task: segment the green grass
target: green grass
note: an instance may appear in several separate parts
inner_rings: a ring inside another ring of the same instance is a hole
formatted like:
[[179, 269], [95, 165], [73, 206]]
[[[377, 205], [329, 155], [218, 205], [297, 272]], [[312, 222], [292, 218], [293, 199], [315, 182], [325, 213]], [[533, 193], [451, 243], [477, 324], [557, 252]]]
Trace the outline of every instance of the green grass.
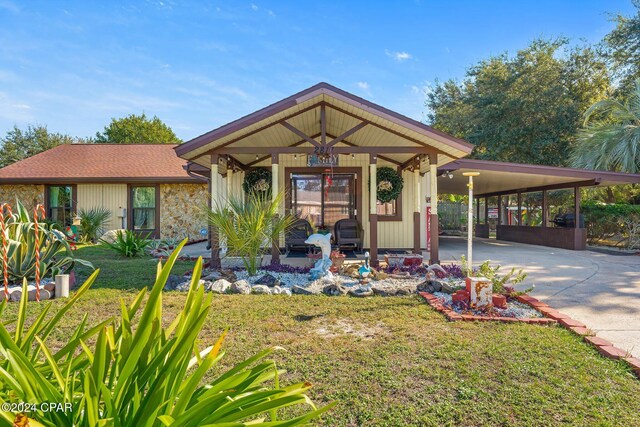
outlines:
[[[212, 344], [226, 326], [231, 329], [224, 347], [227, 353], [223, 366], [227, 367], [268, 346], [279, 345], [287, 349], [277, 355], [278, 364], [289, 372], [282, 380], [289, 383], [305, 380], [315, 383], [310, 396], [320, 404], [335, 400], [340, 404], [322, 419], [327, 426], [431, 426], [452, 425], [471, 426], [640, 425], [640, 383], [623, 363], [606, 359], [563, 328], [518, 324], [447, 322], [417, 297], [359, 299], [343, 297], [228, 296], [215, 296], [214, 308], [201, 337], [202, 347]], [[87, 311], [94, 322], [117, 313], [120, 298], [130, 300], [135, 293], [121, 289], [131, 289], [150, 284], [153, 276], [153, 263], [147, 259], [123, 260], [99, 248], [89, 247], [79, 249], [78, 256], [89, 259], [103, 271], [95, 287], [65, 319], [65, 324], [51, 340], [61, 340]], [[171, 292], [164, 295], [164, 316], [169, 323], [186, 299], [183, 293]], [[182, 271], [191, 267], [191, 261], [178, 265]], [[34, 316], [42, 305], [30, 304]], [[10, 305], [8, 316], [14, 315], [17, 305]]]
[[[98, 245], [80, 246], [76, 252], [77, 257], [92, 262], [95, 267], [101, 269], [101, 274], [93, 286], [94, 289], [105, 287], [124, 290], [131, 289], [139, 289], [145, 286], [151, 286], [155, 278], [157, 261], [149, 256], [142, 256], [134, 258], [127, 258], [116, 254], [115, 250]], [[194, 261], [177, 261], [173, 273], [182, 275], [193, 267]], [[92, 270], [78, 265], [75, 271], [79, 282], [84, 281], [90, 274]]]

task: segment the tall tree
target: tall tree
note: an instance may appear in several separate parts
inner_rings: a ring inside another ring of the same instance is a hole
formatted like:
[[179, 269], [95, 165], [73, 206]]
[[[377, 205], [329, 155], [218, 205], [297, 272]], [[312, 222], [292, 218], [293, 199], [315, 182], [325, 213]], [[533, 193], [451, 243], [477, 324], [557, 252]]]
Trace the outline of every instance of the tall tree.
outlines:
[[604, 55], [619, 82], [618, 91], [620, 96], [633, 91], [634, 83], [636, 79], [640, 78], [640, 0], [631, 0], [636, 9], [635, 15], [628, 17], [619, 14], [614, 16], [612, 20], [617, 25], [614, 29], [606, 35], [602, 43]]
[[570, 50], [566, 39], [552, 40], [537, 40], [514, 56], [504, 54], [487, 59], [468, 69], [466, 78], [460, 83], [450, 80], [438, 84], [428, 95], [426, 104], [430, 111], [429, 120], [432, 126], [467, 140], [476, 146], [471, 157], [492, 160], [554, 165], [565, 165], [581, 123], [581, 114], [595, 101], [602, 98], [609, 91], [610, 85], [607, 68], [591, 47], [576, 47]]
[[150, 119], [144, 114], [138, 115], [132, 114], [126, 117], [118, 119], [113, 118], [108, 126], [105, 127], [103, 132], [97, 132], [95, 140], [99, 143], [136, 144], [163, 143], [171, 143], [173, 144], [182, 142], [175, 134], [170, 127], [163, 122], [156, 116]]
[[65, 134], [55, 133], [49, 132], [46, 126], [40, 125], [29, 125], [24, 131], [15, 126], [9, 130], [4, 137], [0, 139], [0, 167], [4, 167], [18, 161], [55, 147], [62, 144], [68, 144], [79, 141], [77, 139]]
[[572, 164], [576, 167], [620, 171], [634, 173], [640, 172], [640, 79], [636, 79], [634, 90], [625, 97], [627, 101], [623, 102], [616, 99], [606, 99], [595, 103], [585, 112], [584, 128], [580, 130], [577, 144], [572, 156]]

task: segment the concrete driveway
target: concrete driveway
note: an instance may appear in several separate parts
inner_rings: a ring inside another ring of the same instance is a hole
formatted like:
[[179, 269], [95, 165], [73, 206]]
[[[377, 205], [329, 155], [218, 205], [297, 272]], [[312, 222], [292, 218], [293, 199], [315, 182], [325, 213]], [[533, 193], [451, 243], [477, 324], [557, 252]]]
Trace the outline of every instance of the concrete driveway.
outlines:
[[[575, 251], [484, 239], [475, 239], [474, 244], [474, 266], [487, 259], [504, 267], [500, 270], [505, 272], [514, 267], [523, 268], [528, 274], [523, 288], [535, 283], [535, 289], [531, 294], [542, 301], [584, 323], [601, 337], [613, 342], [616, 346], [630, 352], [636, 357], [640, 357], [640, 256], [630, 255], [613, 255], [590, 251]], [[466, 254], [466, 239], [442, 237], [440, 241], [440, 256], [443, 263], [459, 261], [461, 255]]]

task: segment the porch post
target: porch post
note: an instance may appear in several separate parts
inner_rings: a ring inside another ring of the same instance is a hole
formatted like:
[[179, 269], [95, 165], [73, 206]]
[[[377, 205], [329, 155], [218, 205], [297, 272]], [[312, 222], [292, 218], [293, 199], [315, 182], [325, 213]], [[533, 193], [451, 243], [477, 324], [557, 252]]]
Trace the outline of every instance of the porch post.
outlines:
[[[218, 182], [219, 178], [218, 168], [219, 158], [217, 154], [211, 155], [210, 176], [210, 191], [211, 191], [209, 203], [210, 208], [214, 207], [219, 198]], [[219, 238], [218, 231], [212, 226], [210, 227], [211, 253], [210, 267], [213, 269], [221, 269]]]
[[498, 197], [497, 195], [497, 200], [498, 216], [497, 221], [496, 234], [498, 226], [502, 225], [502, 196], [500, 195]]
[[[276, 199], [280, 190], [279, 189], [279, 154], [272, 154], [272, 202]], [[278, 235], [272, 242], [271, 256], [272, 254], [271, 263], [274, 264], [280, 264], [280, 260], [279, 241], [280, 239]], [[279, 214], [277, 213], [273, 221], [277, 221]]]
[[375, 154], [370, 154], [369, 177], [370, 188], [369, 192], [370, 210], [369, 214], [370, 232], [370, 260], [373, 265], [377, 265], [378, 256], [377, 227], [377, 158]]
[[227, 172], [225, 180], [226, 182], [226, 196], [227, 202], [231, 197], [232, 188], [233, 168], [228, 166], [227, 168]]
[[543, 190], [542, 193], [542, 227], [547, 227], [548, 221], [548, 201], [547, 190]]
[[429, 155], [430, 173], [430, 202], [431, 206], [430, 225], [430, 233], [431, 247], [429, 264], [439, 263], [439, 239], [438, 208], [437, 167], [437, 155]]
[[414, 192], [415, 196], [414, 201], [414, 234], [413, 238], [414, 242], [413, 252], [416, 254], [421, 254], [420, 240], [421, 238], [420, 228], [421, 220], [420, 216], [421, 208], [421, 201], [420, 197], [421, 193], [420, 178], [420, 169], [419, 165], [413, 170], [414, 176]]

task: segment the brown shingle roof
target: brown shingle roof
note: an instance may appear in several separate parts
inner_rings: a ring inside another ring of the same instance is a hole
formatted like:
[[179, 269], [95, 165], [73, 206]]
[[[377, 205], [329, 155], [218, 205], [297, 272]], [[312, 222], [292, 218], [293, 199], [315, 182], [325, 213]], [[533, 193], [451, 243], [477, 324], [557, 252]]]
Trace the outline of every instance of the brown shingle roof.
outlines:
[[0, 169], [0, 184], [21, 183], [128, 182], [200, 182], [189, 176], [183, 168], [186, 162], [174, 153], [175, 144], [66, 144], [54, 148]]

